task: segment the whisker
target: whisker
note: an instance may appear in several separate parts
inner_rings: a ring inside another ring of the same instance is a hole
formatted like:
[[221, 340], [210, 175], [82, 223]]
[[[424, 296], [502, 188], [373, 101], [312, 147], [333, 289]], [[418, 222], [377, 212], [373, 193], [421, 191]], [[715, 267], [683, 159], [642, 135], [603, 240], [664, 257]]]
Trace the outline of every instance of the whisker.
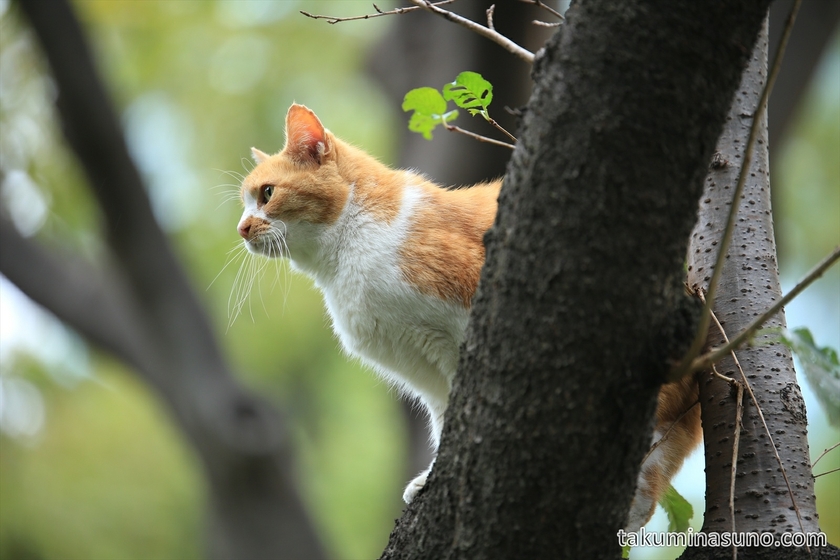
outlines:
[[250, 173], [254, 168], [257, 164], [255, 162], [248, 158], [243, 157], [242, 159], [241, 157], [241, 162], [242, 166], [246, 173]]
[[244, 180], [244, 175], [234, 171], [218, 169], [219, 168], [213, 168], [212, 170], [229, 176], [234, 179], [240, 183]]
[[209, 290], [219, 277], [225, 270], [235, 259], [235, 255], [231, 257], [231, 254], [238, 249], [242, 248], [242, 244], [238, 243], [226, 253], [228, 256], [225, 263], [220, 271], [214, 278], [207, 287], [206, 290]]
[[211, 284], [211, 286], [233, 261], [241, 261], [232, 284], [228, 302], [229, 329], [235, 321], [245, 310], [246, 305], [252, 321], [256, 322], [253, 310], [251, 295], [256, 285], [261, 305], [265, 313], [269, 315], [268, 304], [264, 296], [261, 282], [270, 261], [274, 261], [274, 276], [269, 293], [273, 293], [279, 281], [284, 284], [283, 297], [283, 309], [285, 309], [290, 291], [290, 269], [287, 259], [289, 253], [286, 237], [286, 224], [279, 220], [268, 229], [263, 240], [265, 244], [264, 255], [256, 255], [247, 250], [244, 244], [239, 243], [229, 250], [227, 262]]
[[244, 246], [240, 245], [241, 252], [234, 257], [234, 261], [239, 255], [243, 257], [231, 287], [231, 292], [228, 299], [228, 314], [229, 320], [228, 329], [232, 326], [236, 319], [240, 314], [243, 302], [242, 295], [242, 290], [244, 282], [244, 272], [248, 262], [248, 258], [250, 254]]

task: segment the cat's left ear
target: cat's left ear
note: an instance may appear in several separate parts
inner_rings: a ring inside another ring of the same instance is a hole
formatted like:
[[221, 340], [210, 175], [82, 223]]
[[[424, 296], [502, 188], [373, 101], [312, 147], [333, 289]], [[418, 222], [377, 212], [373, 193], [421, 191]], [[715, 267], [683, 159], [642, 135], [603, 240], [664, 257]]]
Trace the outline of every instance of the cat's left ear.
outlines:
[[283, 150], [294, 159], [301, 162], [312, 162], [320, 165], [324, 162], [325, 158], [331, 151], [331, 143], [323, 126], [315, 114], [305, 106], [297, 104], [293, 104], [288, 111], [286, 119], [286, 145]]
[[258, 164], [262, 163], [270, 157], [269, 155], [254, 147], [252, 147], [251, 150], [252, 156], [255, 162]]

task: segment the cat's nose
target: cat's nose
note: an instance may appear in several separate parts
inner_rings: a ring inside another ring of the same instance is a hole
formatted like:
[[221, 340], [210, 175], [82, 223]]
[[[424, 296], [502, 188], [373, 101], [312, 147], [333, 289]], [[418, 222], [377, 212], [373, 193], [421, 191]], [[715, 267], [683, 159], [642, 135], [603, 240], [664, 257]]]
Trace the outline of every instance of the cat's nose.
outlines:
[[251, 225], [248, 221], [238, 226], [238, 231], [241, 237], [247, 240], [249, 238], [251, 227]]

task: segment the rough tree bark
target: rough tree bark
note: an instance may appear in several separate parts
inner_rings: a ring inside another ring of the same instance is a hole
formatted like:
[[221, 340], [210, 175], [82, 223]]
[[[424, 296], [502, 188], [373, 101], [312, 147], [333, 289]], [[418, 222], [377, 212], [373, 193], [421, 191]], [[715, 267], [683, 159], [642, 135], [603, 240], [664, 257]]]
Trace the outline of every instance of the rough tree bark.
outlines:
[[397, 524], [383, 558], [603, 558], [620, 556], [615, 532], [625, 522], [639, 464], [647, 448], [657, 386], [691, 334], [693, 314], [683, 295], [683, 263], [706, 168], [743, 68], [757, 36], [769, 2], [755, 1], [724, 5], [606, 0], [576, 4], [567, 15], [567, 22], [550, 41], [534, 69], [535, 87], [501, 194], [498, 219], [487, 238], [488, 255], [449, 409], [438, 461], [427, 486]]
[[132, 366], [168, 405], [175, 421], [199, 457], [207, 475], [211, 513], [209, 537], [211, 558], [320, 558], [325, 555], [300, 499], [291, 472], [291, 455], [281, 418], [268, 406], [238, 385], [221, 355], [208, 322], [162, 231], [157, 225], [137, 170], [130, 159], [118, 120], [93, 65], [81, 28], [66, 0], [18, 2], [40, 40], [58, 89], [57, 107], [68, 142], [80, 160], [102, 212], [104, 234], [111, 250], [111, 262], [98, 268], [78, 258], [53, 254], [20, 235], [5, 217], [0, 218], [0, 270], [25, 293], [101, 347]]
[[[756, 345], [737, 350], [737, 359], [758, 400], [766, 423], [766, 429], [748, 392], [743, 395], [742, 426], [739, 433], [734, 490], [734, 520], [729, 506], [737, 410], [736, 393], [730, 384], [707, 373], [699, 375], [706, 464], [706, 504], [703, 532], [762, 532], [783, 533], [819, 531], [808, 446], [806, 409], [797, 383], [790, 349], [773, 341], [773, 335], [756, 336]], [[747, 179], [738, 205], [736, 226], [724, 266], [713, 309], [729, 338], [742, 331], [751, 321], [781, 298], [771, 207], [767, 112], [763, 113]], [[693, 288], [707, 289], [733, 198], [754, 115], [767, 78], [768, 31], [764, 28], [737, 91], [717, 147], [716, 164], [711, 166], [705, 184], [697, 225], [692, 234], [688, 262], [688, 284]], [[739, 548], [738, 558], [784, 558], [837, 557], [837, 549], [815, 550], [780, 548]], [[681, 559], [733, 558], [732, 547], [699, 547], [687, 550]], [[718, 372], [739, 382], [744, 380], [733, 358], [728, 357], [717, 365]], [[723, 346], [725, 339], [713, 322], [708, 340], [712, 346]], [[767, 327], [784, 328], [785, 320], [783, 310], [767, 323]], [[781, 466], [773, 451], [774, 442], [781, 459]], [[790, 485], [789, 491], [782, 465]]]

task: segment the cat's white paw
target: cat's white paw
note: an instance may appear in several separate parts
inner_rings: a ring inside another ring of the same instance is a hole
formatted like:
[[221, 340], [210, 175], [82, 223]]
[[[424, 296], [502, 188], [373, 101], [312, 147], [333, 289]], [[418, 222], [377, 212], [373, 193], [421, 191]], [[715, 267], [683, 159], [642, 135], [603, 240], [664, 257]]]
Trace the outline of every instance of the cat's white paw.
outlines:
[[644, 475], [644, 468], [637, 479], [637, 487], [628, 515], [628, 520], [625, 529], [628, 532], [635, 532], [645, 525], [652, 515], [656, 505], [649, 485]]
[[403, 493], [403, 499], [406, 504], [410, 504], [417, 494], [424, 486], [427, 480], [431, 467], [421, 473], [408, 484]]
[[626, 532], [635, 532], [645, 525], [651, 516], [655, 504], [650, 498], [642, 495], [638, 490], [632, 502], [628, 516], [628, 521], [625, 527]]

